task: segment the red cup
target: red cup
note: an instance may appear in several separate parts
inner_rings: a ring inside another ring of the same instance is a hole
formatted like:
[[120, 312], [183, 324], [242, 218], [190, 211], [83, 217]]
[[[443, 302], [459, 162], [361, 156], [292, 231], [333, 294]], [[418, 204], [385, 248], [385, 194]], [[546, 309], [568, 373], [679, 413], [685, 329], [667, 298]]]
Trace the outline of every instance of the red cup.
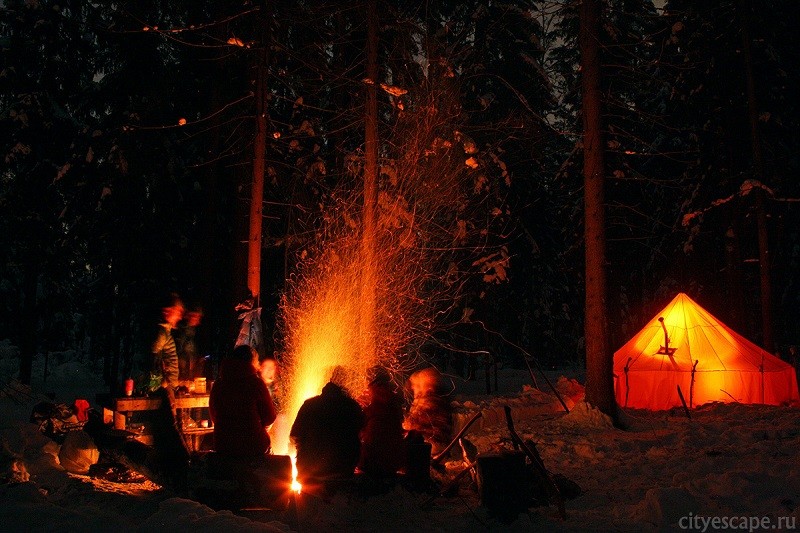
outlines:
[[126, 396], [132, 396], [134, 387], [134, 380], [129, 378], [125, 380], [124, 385], [124, 391]]

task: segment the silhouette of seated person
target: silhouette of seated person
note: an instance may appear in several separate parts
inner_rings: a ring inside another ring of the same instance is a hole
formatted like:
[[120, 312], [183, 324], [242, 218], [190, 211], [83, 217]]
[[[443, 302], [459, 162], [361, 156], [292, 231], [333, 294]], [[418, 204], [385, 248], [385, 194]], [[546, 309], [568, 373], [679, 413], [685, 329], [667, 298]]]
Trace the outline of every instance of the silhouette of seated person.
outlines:
[[299, 410], [290, 432], [290, 437], [296, 449], [297, 478], [306, 491], [313, 492], [314, 488], [326, 482], [352, 477], [361, 452], [359, 434], [363, 424], [364, 416], [360, 406], [344, 389], [344, 370], [340, 367], [334, 367], [329, 381], [323, 388], [321, 394], [306, 400]]
[[361, 454], [359, 464], [359, 470], [372, 477], [379, 478], [392, 478], [404, 465], [404, 433], [403, 424], [404, 416], [402, 399], [393, 386], [389, 372], [384, 367], [373, 367], [368, 372], [367, 404], [364, 408], [365, 423], [361, 433]]
[[240, 345], [222, 362], [218, 379], [214, 382], [209, 401], [209, 409], [214, 428], [214, 448], [218, 455], [244, 460], [261, 458], [270, 452], [270, 439], [266, 429], [276, 420], [276, 410], [266, 385], [259, 375], [257, 351], [247, 345]]

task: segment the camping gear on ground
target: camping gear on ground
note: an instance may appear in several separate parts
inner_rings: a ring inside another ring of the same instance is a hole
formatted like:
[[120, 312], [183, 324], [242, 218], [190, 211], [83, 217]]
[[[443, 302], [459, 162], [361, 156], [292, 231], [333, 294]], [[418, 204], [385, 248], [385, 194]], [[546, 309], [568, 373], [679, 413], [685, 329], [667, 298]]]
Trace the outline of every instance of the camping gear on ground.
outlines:
[[46, 401], [36, 404], [33, 408], [30, 418], [30, 422], [38, 425], [40, 431], [45, 435], [59, 443], [63, 443], [68, 432], [81, 429], [84, 425], [86, 421], [79, 421], [72, 408], [65, 404]]
[[515, 430], [510, 407], [506, 405], [504, 408], [508, 429], [510, 433], [515, 450], [522, 451], [527, 457], [529, 461], [529, 470], [533, 475], [534, 484], [532, 488], [536, 498], [538, 490], [538, 496], [536, 500], [543, 503], [549, 501], [555, 503], [558, 507], [562, 520], [566, 520], [565, 503], [564, 496], [554, 478], [546, 468], [534, 444], [530, 441], [523, 441], [519, 436]]
[[90, 408], [90, 404], [87, 400], [80, 398], [75, 400], [73, 406], [75, 414], [78, 421], [85, 423], [88, 419], [88, 412]]
[[460, 430], [450, 443], [443, 448], [438, 454], [431, 458], [431, 466], [437, 467], [447, 455], [454, 446], [456, 444], [472, 425], [477, 420], [482, 417], [482, 412], [479, 411], [474, 414]]
[[624, 407], [664, 410], [683, 405], [676, 390], [680, 388], [689, 408], [713, 401], [779, 405], [798, 400], [797, 376], [792, 366], [752, 343], [721, 322], [684, 293], [680, 293], [641, 330], [614, 354], [615, 391], [618, 404]]
[[61, 466], [70, 473], [79, 474], [88, 474], [91, 466], [97, 463], [99, 459], [100, 453], [91, 436], [83, 431], [70, 431], [66, 436], [64, 442], [60, 448], [58, 456]]
[[30, 480], [30, 475], [24, 462], [23, 458], [9, 449], [6, 443], [0, 443], [0, 485], [24, 483]]
[[505, 450], [499, 453], [478, 455], [476, 448], [462, 437], [458, 438], [463, 454], [464, 468], [451, 479], [431, 500], [437, 496], [451, 494], [461, 480], [469, 473], [476, 483], [481, 503], [488, 510], [490, 514], [507, 523], [513, 522], [519, 514], [526, 511], [531, 507], [553, 504], [557, 505], [560, 517], [566, 520], [565, 499], [573, 499], [582, 493], [578, 485], [564, 476], [557, 474], [553, 475], [546, 469], [534, 443], [530, 441], [523, 441], [515, 430], [510, 407], [504, 406], [505, 415], [514, 450]]
[[430, 476], [431, 460], [431, 444], [424, 441], [423, 436], [419, 433], [413, 430], [408, 432], [403, 442], [406, 456], [405, 461], [405, 468], [404, 485], [411, 490], [425, 491], [431, 487], [432, 481]]
[[498, 454], [489, 454], [479, 456], [476, 461], [476, 479], [481, 505], [500, 520], [509, 523], [514, 521], [520, 513], [528, 509], [533, 501], [532, 486], [525, 462], [526, 456], [524, 452], [505, 450]]

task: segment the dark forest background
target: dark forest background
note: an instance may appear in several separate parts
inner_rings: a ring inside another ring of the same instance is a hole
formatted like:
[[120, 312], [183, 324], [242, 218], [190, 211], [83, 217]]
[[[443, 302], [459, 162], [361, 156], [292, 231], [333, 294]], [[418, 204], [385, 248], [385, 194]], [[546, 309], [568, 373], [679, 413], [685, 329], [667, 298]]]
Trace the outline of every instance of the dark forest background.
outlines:
[[[237, 325], [234, 307], [246, 297], [247, 232], [255, 125], [255, 79], [259, 60], [266, 61], [268, 138], [265, 180], [261, 306], [270, 349], [281, 350], [279, 307], [287, 284], [319, 239], [322, 219], [346, 215], [332, 208], [341, 194], [360, 187], [364, 140], [366, 6], [360, 2], [179, 0], [159, 1], [4, 0], [0, 12], [0, 335], [19, 348], [24, 361], [39, 353], [75, 350], [102, 367], [110, 385], [134, 368], [147, 347], [165, 295], [174, 290], [205, 310], [200, 349], [216, 358], [232, 346]], [[603, 5], [602, 82], [605, 127], [608, 306], [611, 344], [615, 349], [679, 292], [685, 292], [751, 340], [764, 344], [760, 260], [767, 246], [773, 352], [800, 342], [800, 183], [798, 179], [800, 66], [796, 0], [670, 0], [657, 8], [648, 0], [606, 0]], [[436, 116], [436, 142], [458, 146], [451, 158], [461, 164], [471, 197], [456, 226], [460, 285], [410, 350], [457, 369], [484, 349], [512, 366], [528, 353], [546, 365], [583, 364], [583, 197], [577, 2], [456, 0], [380, 0], [379, 91], [380, 187], [388, 199], [406, 171], [420, 180], [436, 180], [435, 167], [401, 165], [425, 117]], [[385, 221], [404, 217], [383, 204]], [[431, 277], [448, 278], [448, 264]]]

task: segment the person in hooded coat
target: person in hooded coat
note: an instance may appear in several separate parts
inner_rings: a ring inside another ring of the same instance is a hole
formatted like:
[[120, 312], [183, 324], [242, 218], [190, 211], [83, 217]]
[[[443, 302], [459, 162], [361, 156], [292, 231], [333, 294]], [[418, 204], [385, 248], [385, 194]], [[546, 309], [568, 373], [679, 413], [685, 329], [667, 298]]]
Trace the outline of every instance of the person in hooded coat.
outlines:
[[367, 404], [364, 409], [365, 423], [361, 433], [361, 454], [358, 468], [366, 474], [379, 478], [393, 477], [404, 465], [404, 433], [403, 424], [404, 416], [402, 400], [393, 387], [389, 373], [382, 367], [370, 369], [370, 380], [367, 393]]
[[342, 368], [336, 367], [330, 380], [323, 388], [321, 394], [305, 401], [299, 410], [290, 432], [290, 437], [296, 449], [297, 480], [305, 486], [312, 485], [330, 480], [351, 477], [359, 460], [360, 452], [360, 442], [359, 433], [363, 425], [364, 416], [360, 406], [344, 389]]
[[210, 416], [214, 425], [214, 440], [215, 450], [218, 454], [239, 458], [255, 458], [270, 453], [270, 439], [266, 429], [276, 420], [276, 410], [267, 388], [258, 371], [258, 353], [248, 345], [240, 345], [235, 348], [231, 355], [222, 362], [218, 378], [214, 383], [210, 394], [209, 405]]

